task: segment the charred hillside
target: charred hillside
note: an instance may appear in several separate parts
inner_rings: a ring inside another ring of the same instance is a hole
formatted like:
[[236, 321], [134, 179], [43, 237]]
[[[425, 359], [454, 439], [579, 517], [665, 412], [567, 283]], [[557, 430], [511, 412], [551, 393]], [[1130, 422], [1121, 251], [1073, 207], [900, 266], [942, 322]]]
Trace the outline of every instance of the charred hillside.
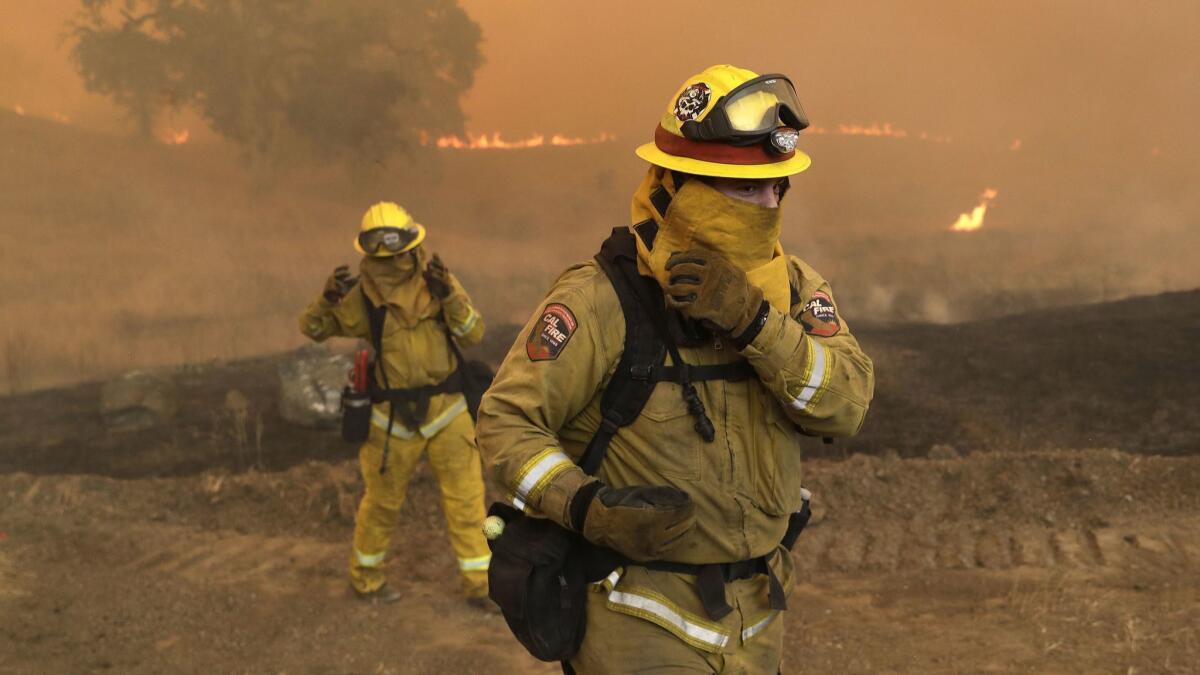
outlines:
[[[855, 453], [923, 456], [935, 445], [949, 445], [959, 452], [1109, 447], [1136, 454], [1195, 455], [1200, 448], [1200, 365], [1194, 341], [1200, 334], [1200, 290], [1134, 298], [1117, 302], [1036, 312], [956, 325], [857, 326], [856, 333], [877, 366], [877, 396], [861, 435], [827, 445], [814, 440], [803, 449], [808, 456], [838, 457]], [[98, 407], [100, 382], [0, 398], [0, 472], [92, 473], [123, 477], [193, 474], [211, 468], [280, 470], [309, 460], [335, 461], [353, 457], [356, 449], [340, 439], [336, 430], [316, 431], [293, 426], [279, 416], [277, 370], [284, 355], [182, 368], [172, 374], [181, 406], [171, 425], [150, 430], [120, 433], [106, 432]], [[517, 326], [495, 326], [475, 356], [495, 362], [501, 359], [517, 333]], [[244, 411], [230, 410], [231, 391], [247, 401]]]

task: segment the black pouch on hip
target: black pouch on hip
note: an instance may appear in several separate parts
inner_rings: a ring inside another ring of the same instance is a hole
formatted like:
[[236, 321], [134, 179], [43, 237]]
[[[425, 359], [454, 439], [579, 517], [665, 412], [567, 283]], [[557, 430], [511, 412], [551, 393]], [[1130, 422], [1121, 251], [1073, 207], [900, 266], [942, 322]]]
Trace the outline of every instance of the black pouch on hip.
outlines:
[[343, 391], [342, 398], [342, 415], [341, 434], [343, 439], [348, 442], [359, 443], [365, 442], [369, 435], [371, 421], [372, 403], [370, 393], [356, 391], [348, 385]]
[[579, 536], [546, 519], [530, 517], [507, 504], [493, 503], [488, 513], [505, 520], [505, 528], [497, 539], [488, 541], [493, 555], [489, 569], [489, 596], [500, 608], [511, 631], [532, 656], [543, 661], [563, 661], [574, 655], [582, 642], [586, 626], [586, 605], [587, 581], [584, 569], [582, 540]]
[[804, 497], [800, 510], [791, 514], [789, 518], [788, 525], [785, 535], [781, 542], [782, 546], [791, 552], [799, 536], [806, 526], [811, 518], [812, 514], [810, 506], [810, 500]]

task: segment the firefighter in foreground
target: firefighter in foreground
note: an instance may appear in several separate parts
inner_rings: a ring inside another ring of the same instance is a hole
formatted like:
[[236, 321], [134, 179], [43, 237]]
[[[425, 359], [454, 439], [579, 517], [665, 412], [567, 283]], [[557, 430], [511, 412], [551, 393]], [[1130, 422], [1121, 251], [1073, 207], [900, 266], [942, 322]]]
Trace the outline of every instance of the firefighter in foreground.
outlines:
[[[579, 533], [616, 562], [610, 574], [586, 593], [586, 634], [569, 664], [577, 673], [673, 672], [776, 673], [781, 664], [786, 598], [793, 584], [793, 560], [783, 543], [793, 514], [801, 511], [809, 496], [801, 487], [800, 436], [850, 436], [860, 429], [873, 393], [873, 368], [839, 313], [828, 283], [807, 263], [784, 252], [780, 243], [780, 206], [792, 176], [808, 168], [810, 159], [796, 148], [799, 131], [808, 125], [790, 80], [722, 64], [687, 80], [671, 100], [652, 141], [636, 150], [651, 165], [632, 202], [632, 227], [615, 229], [595, 259], [564, 271], [507, 356], [481, 406], [477, 431], [487, 466], [517, 508]], [[592, 475], [583, 470], [599, 449], [602, 459]]]
[[350, 571], [351, 586], [361, 598], [390, 602], [400, 597], [394, 589], [387, 587], [383, 564], [410, 479], [419, 459], [426, 451], [440, 488], [443, 508], [468, 601], [483, 606], [487, 595], [487, 570], [491, 556], [481, 530], [484, 513], [484, 486], [473, 426], [459, 382], [458, 364], [449, 339], [465, 346], [480, 342], [485, 325], [460, 283], [435, 254], [428, 262], [422, 244], [427, 232], [402, 207], [386, 201], [372, 206], [365, 214], [354, 246], [363, 256], [358, 279], [343, 265], [330, 276], [321, 295], [300, 317], [301, 332], [318, 342], [337, 335], [370, 340], [375, 348], [369, 435], [358, 456], [366, 491], [357, 512]]

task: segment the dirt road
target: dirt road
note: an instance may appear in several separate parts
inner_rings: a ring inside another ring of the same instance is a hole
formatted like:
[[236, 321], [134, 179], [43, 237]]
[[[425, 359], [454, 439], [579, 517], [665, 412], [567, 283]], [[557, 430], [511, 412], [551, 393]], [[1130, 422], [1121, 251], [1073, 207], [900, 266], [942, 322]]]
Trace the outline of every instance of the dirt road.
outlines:
[[[202, 474], [190, 477], [122, 480], [92, 476], [0, 475], [0, 673], [92, 672], [151, 673], [555, 673], [557, 668], [526, 657], [498, 616], [470, 608], [456, 599], [454, 564], [440, 521], [434, 485], [426, 467], [417, 475], [391, 558], [389, 577], [405, 596], [394, 606], [367, 606], [350, 597], [343, 574], [357, 488], [353, 465], [312, 462], [280, 473]], [[944, 673], [998, 672], [1123, 673], [1196, 672], [1200, 649], [1200, 457], [1154, 458], [1099, 451], [985, 454], [943, 461], [866, 458], [809, 462], [807, 480], [820, 506], [795, 555], [803, 576], [790, 601], [785, 673], [861, 672]]]

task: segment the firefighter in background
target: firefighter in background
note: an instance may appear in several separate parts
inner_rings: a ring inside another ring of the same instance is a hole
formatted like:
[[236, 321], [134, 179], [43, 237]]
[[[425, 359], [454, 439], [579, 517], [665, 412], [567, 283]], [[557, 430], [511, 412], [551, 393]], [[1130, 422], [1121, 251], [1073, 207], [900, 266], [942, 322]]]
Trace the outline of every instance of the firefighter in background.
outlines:
[[[616, 229], [595, 259], [570, 268], [559, 278], [504, 361], [480, 408], [477, 433], [486, 464], [515, 507], [558, 523], [613, 553], [618, 565], [587, 594], [585, 638], [570, 663], [578, 673], [675, 672], [777, 673], [781, 663], [786, 598], [793, 584], [793, 560], [784, 543], [791, 514], [800, 512], [808, 494], [801, 488], [800, 436], [851, 436], [861, 428], [873, 393], [873, 367], [837, 310], [829, 284], [807, 263], [782, 251], [779, 208], [792, 176], [806, 169], [811, 161], [795, 144], [807, 122], [788, 78], [717, 65], [687, 80], [671, 100], [652, 141], [636, 150], [651, 165], [632, 202], [632, 227]], [[630, 418], [610, 414], [625, 403], [604, 398], [619, 383], [649, 383], [651, 393]], [[578, 462], [600, 438], [608, 449], [594, 475], [585, 474]], [[658, 337], [657, 362], [638, 362], [646, 330]], [[630, 302], [640, 306], [644, 319], [630, 326]]]
[[427, 231], [396, 203], [383, 202], [373, 205], [364, 216], [354, 246], [363, 256], [358, 279], [343, 265], [330, 276], [321, 295], [306, 309], [299, 321], [302, 333], [318, 342], [337, 336], [369, 339], [376, 347], [370, 433], [358, 456], [366, 491], [357, 512], [350, 571], [351, 585], [361, 598], [392, 602], [400, 595], [387, 585], [383, 564], [411, 476], [421, 456], [426, 452], [439, 486], [451, 543], [458, 559], [464, 594], [471, 603], [486, 607], [489, 551], [481, 530], [484, 513], [484, 487], [471, 416], [460, 386], [456, 386], [458, 364], [448, 340], [450, 335], [463, 347], [480, 342], [485, 325], [462, 286], [435, 254], [428, 262], [422, 245]]

